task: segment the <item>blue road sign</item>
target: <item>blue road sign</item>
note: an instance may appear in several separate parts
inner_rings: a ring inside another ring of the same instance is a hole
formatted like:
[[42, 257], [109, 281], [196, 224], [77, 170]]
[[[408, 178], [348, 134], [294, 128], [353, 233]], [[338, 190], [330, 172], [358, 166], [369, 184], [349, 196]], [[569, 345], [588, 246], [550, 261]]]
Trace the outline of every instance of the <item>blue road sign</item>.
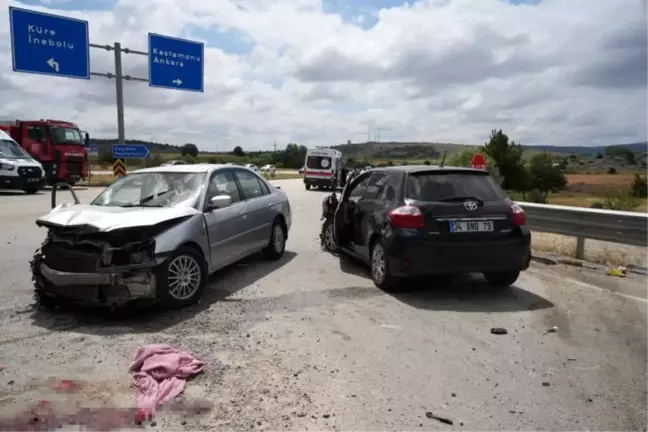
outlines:
[[204, 46], [203, 42], [198, 42], [149, 33], [149, 86], [200, 92], [204, 92]]
[[127, 159], [146, 158], [149, 154], [149, 150], [146, 145], [113, 145], [112, 148], [113, 158], [123, 158]]
[[96, 145], [92, 145], [88, 147], [88, 152], [90, 156], [98, 156], [99, 154], [99, 147]]
[[81, 20], [13, 7], [9, 7], [12, 49], [13, 70], [17, 72], [41, 74], [82, 79], [90, 79], [90, 63], [88, 22]]

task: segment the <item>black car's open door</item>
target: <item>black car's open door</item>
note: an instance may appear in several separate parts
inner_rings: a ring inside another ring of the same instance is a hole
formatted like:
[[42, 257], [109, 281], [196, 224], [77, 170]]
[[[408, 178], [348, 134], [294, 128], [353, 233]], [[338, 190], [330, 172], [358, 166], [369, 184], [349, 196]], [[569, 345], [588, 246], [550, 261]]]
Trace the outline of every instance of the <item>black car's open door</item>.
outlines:
[[[352, 221], [349, 218], [349, 198], [352, 193], [357, 191], [359, 185], [365, 182], [365, 185], [373, 173], [369, 171], [359, 175], [346, 185], [342, 193], [334, 218], [334, 236], [338, 247], [346, 247], [353, 239], [349, 237], [352, 233], [350, 225]], [[355, 205], [355, 201], [351, 204]]]

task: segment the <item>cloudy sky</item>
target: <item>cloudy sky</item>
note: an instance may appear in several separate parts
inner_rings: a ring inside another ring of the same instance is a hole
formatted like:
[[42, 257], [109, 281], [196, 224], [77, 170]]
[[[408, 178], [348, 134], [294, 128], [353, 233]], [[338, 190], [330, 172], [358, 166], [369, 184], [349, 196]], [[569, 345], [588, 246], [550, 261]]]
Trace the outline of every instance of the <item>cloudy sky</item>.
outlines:
[[[115, 82], [97, 76], [88, 81], [12, 72], [8, 9], [11, 5], [89, 20], [91, 43], [103, 44], [120, 41], [124, 47], [146, 51], [148, 31], [205, 42], [205, 93], [197, 93], [151, 88], [140, 82], [125, 83], [126, 137], [178, 144], [193, 142], [205, 150], [229, 150], [239, 144], [245, 149], [266, 149], [294, 141], [310, 146], [366, 141], [369, 128], [383, 140], [436, 141], [472, 144], [483, 143], [492, 128], [501, 128], [513, 138], [527, 144], [568, 145], [599, 145], [647, 140], [647, 45], [646, 0], [184, 0], [0, 0], [0, 116], [19, 118], [58, 118], [77, 122], [95, 137], [116, 138]], [[134, 76], [148, 77], [146, 57], [124, 54], [124, 72]], [[112, 72], [112, 53], [92, 49], [91, 71]]]

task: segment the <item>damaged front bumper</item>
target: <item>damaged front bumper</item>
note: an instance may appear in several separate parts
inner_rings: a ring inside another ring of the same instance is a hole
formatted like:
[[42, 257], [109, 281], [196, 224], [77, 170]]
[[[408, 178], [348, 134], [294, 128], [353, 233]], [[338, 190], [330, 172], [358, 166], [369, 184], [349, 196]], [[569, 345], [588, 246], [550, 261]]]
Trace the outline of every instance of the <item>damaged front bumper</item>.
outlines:
[[32, 271], [35, 287], [40, 296], [56, 297], [79, 303], [117, 307], [135, 300], [152, 300], [156, 298], [156, 269], [166, 257], [153, 254], [154, 244], [151, 240], [137, 241], [121, 241], [113, 246], [105, 239], [78, 238], [73, 240], [60, 232], [50, 232], [48, 238], [34, 257], [32, 264]]
[[120, 306], [135, 300], [152, 300], [156, 298], [156, 281], [153, 267], [164, 260], [160, 259], [147, 266], [141, 266], [136, 269], [130, 268], [120, 272], [113, 269], [105, 272], [85, 272], [81, 273], [64, 271], [53, 269], [43, 262], [35, 263], [37, 267], [34, 272], [34, 277], [37, 290], [42, 295], [64, 298], [79, 303], [110, 306], [115, 307]]
[[130, 269], [122, 272], [109, 271], [111, 272], [82, 273], [62, 271], [51, 268], [41, 261], [34, 273], [36, 286], [40, 294], [63, 298], [77, 302], [91, 304], [111, 306], [120, 306], [135, 300], [153, 300], [156, 296], [156, 285], [153, 270], [154, 264], [149, 268]]

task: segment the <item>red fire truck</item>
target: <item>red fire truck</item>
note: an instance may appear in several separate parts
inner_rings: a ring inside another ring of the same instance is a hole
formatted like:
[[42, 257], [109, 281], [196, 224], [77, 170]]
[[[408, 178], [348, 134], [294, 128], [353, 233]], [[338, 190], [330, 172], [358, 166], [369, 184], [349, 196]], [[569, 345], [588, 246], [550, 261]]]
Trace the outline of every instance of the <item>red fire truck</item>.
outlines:
[[52, 184], [63, 181], [73, 185], [79, 180], [88, 178], [88, 155], [89, 135], [80, 131], [77, 125], [69, 122], [46, 119], [39, 120], [26, 120], [0, 121], [0, 128], [6, 132], [31, 155], [43, 165], [48, 184]]

